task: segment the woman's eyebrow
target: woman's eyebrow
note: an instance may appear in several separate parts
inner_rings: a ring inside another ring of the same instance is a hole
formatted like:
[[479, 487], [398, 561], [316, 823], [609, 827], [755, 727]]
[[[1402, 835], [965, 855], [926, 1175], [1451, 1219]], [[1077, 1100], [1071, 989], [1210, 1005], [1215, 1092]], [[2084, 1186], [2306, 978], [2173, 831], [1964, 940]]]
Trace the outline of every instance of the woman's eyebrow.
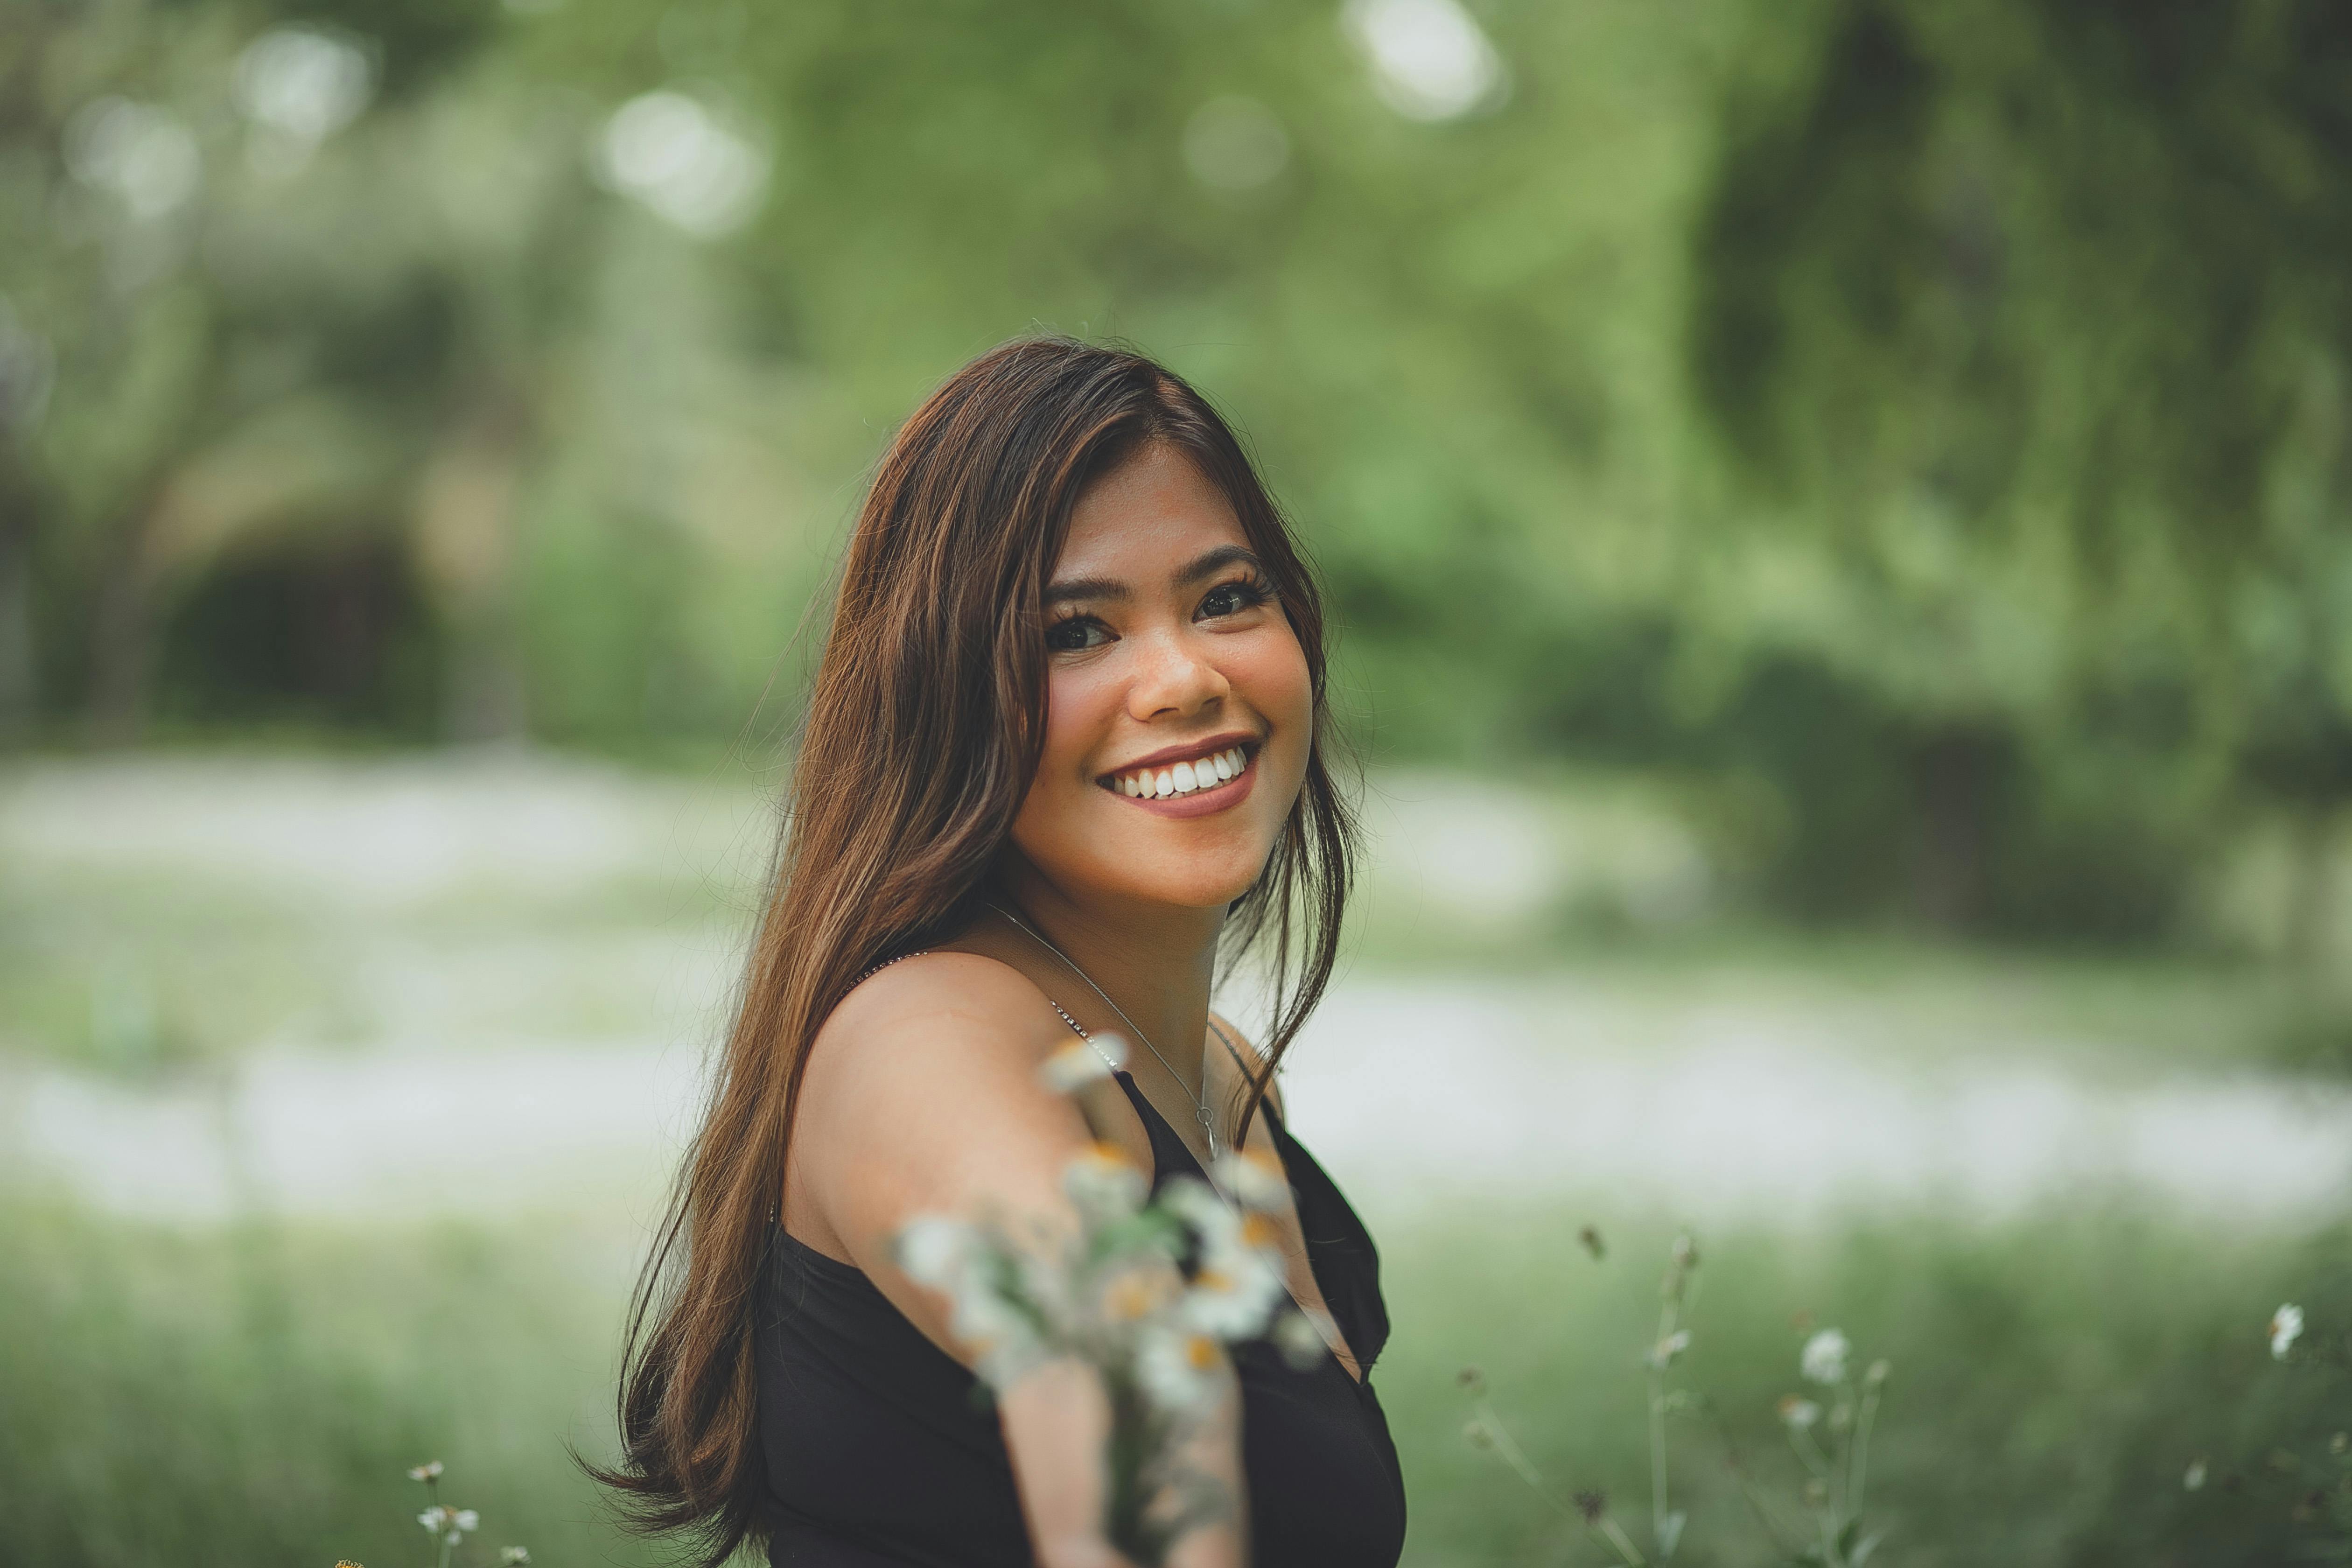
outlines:
[[[1133, 596], [1127, 584], [1114, 579], [1096, 577], [1066, 579], [1052, 583], [1043, 590], [1043, 602], [1048, 605], [1084, 600], [1126, 601]], [[1178, 587], [1191, 586], [1238, 563], [1264, 569], [1255, 552], [1243, 545], [1228, 544], [1211, 550], [1180, 569], [1172, 578]]]
[[1263, 572], [1263, 564], [1255, 552], [1241, 544], [1229, 544], [1209, 551], [1179, 571], [1173, 579], [1178, 586], [1191, 586], [1236, 563], [1245, 563]]
[[1043, 590], [1043, 602], [1048, 605], [1074, 601], [1089, 600], [1124, 601], [1132, 595], [1124, 583], [1106, 578], [1064, 579], [1049, 584]]

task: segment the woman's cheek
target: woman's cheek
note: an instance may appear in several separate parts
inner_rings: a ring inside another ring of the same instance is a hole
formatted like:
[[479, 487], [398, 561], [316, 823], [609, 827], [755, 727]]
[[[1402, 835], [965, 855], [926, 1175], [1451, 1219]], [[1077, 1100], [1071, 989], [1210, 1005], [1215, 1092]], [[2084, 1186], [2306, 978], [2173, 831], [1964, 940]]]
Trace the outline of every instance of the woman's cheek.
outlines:
[[1307, 739], [1304, 732], [1312, 718], [1312, 691], [1303, 651], [1286, 625], [1247, 651], [1247, 662], [1234, 683], [1272, 726], [1297, 733], [1302, 758]]
[[1095, 738], [1100, 735], [1108, 723], [1108, 710], [1115, 705], [1116, 698], [1108, 682], [1086, 670], [1052, 671], [1048, 679], [1045, 746], [1041, 770], [1050, 770], [1057, 776], [1068, 773], [1087, 754]]

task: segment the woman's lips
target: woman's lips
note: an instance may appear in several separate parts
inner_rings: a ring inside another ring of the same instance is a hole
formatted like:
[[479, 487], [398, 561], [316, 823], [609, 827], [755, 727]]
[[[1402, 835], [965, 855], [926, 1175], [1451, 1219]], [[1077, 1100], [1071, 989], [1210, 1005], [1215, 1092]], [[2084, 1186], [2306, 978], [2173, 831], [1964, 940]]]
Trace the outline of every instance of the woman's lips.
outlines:
[[[1175, 764], [1150, 771], [1155, 784], [1160, 774], [1171, 774], [1171, 794], [1128, 795], [1116, 779], [1101, 786], [1124, 802], [1166, 818], [1184, 819], [1216, 814], [1239, 804], [1252, 792], [1258, 771], [1258, 755], [1254, 749], [1237, 747], [1231, 750], [1240, 757], [1239, 771], [1231, 776], [1205, 785], [1198, 784], [1188, 793], [1173, 793]], [[1186, 764], [1199, 780], [1204, 768], [1213, 772], [1214, 763], [1206, 757]]]

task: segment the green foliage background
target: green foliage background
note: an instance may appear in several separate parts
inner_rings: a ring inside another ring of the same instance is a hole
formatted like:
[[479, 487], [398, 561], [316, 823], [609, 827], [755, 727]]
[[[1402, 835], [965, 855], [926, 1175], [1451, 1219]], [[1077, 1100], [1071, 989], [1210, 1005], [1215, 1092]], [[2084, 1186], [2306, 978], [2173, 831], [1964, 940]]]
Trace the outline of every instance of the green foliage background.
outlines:
[[[1129, 339], [1197, 379], [1248, 429], [1335, 588], [1357, 728], [1375, 756], [1633, 765], [1693, 783], [1757, 900], [1801, 917], [2105, 938], [2179, 935], [2200, 881], [2247, 824], [2279, 820], [2318, 847], [2352, 787], [2352, 447], [2347, 444], [2352, 24], [2324, 0], [2046, 0], [1475, 4], [1508, 87], [1451, 121], [1416, 121], [1384, 104], [1328, 0], [734, 4], [22, 0], [0, 29], [0, 722], [23, 744], [274, 730], [394, 740], [509, 733], [669, 755], [786, 728], [828, 567], [872, 457], [926, 387], [990, 342], [1035, 328]], [[698, 240], [597, 182], [590, 151], [617, 105], [663, 88], [699, 96], [768, 157], [763, 203], [739, 232]], [[343, 29], [376, 64], [367, 109], [295, 167], [260, 158], [233, 89], [241, 50], [286, 23]], [[192, 195], [143, 219], [74, 168], [90, 104], [112, 96], [168, 111], [203, 160]], [[1181, 151], [1202, 106], [1239, 95], [1273, 114], [1288, 158], [1247, 190], [1207, 184]], [[2319, 953], [2328, 895], [2315, 868], [2285, 892], [2285, 945]]]

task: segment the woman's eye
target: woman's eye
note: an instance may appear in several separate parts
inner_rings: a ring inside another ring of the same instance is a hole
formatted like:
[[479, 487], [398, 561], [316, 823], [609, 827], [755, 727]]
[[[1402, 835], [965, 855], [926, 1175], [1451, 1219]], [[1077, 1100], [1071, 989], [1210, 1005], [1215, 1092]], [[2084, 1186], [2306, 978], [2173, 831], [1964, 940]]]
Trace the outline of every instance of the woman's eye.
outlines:
[[1099, 621], [1091, 616], [1080, 616], [1065, 618], [1047, 629], [1046, 639], [1049, 648], [1055, 651], [1078, 651], [1100, 646], [1110, 639], [1108, 628]]
[[1213, 588], [1203, 597], [1200, 613], [1205, 616], [1215, 617], [1237, 614], [1265, 602], [1268, 595], [1260, 585], [1244, 581], [1236, 581]]

